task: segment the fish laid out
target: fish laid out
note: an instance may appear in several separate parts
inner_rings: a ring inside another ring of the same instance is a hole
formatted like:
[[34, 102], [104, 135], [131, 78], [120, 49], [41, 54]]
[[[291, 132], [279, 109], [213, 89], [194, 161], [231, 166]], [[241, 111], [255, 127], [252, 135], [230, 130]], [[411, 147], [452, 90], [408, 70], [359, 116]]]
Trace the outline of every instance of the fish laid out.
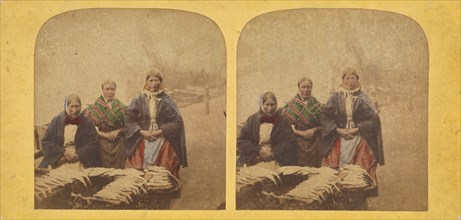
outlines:
[[256, 183], [261, 182], [265, 180], [270, 180], [273, 184], [278, 185], [282, 184], [281, 183], [281, 179], [279, 175], [279, 172], [257, 166], [251, 166], [247, 167], [242, 167], [237, 174], [236, 179], [237, 184], [243, 185], [253, 185]]
[[341, 179], [340, 177], [339, 183], [340, 187], [344, 189], [360, 189], [372, 186], [373, 182], [373, 181], [370, 175], [363, 169], [360, 166], [356, 165], [344, 165], [344, 166], [340, 168], [340, 173]]
[[82, 171], [78, 171], [66, 168], [64, 166], [56, 169], [48, 170], [39, 170], [42, 174], [35, 177], [35, 200], [40, 203], [43, 200], [51, 196], [55, 193], [65, 188], [72, 190], [71, 184], [75, 182], [81, 182], [86, 189], [92, 188], [93, 184], [91, 181], [97, 179], [109, 182], [92, 195], [86, 196], [74, 191], [70, 192], [70, 197], [77, 198], [83, 201], [87, 204], [94, 202], [99, 202], [116, 205], [123, 204], [129, 204], [133, 202], [134, 197], [146, 194], [150, 192], [166, 191], [175, 189], [179, 186], [179, 182], [169, 171], [162, 167], [158, 167], [154, 166], [150, 167], [143, 172], [135, 169], [119, 169], [95, 167], [96, 168], [88, 168]]
[[178, 179], [173, 176], [166, 168], [157, 166], [151, 166], [145, 170], [144, 177], [146, 181], [146, 182], [145, 186], [148, 191], [165, 191], [174, 189], [180, 187], [179, 184], [180, 183]]
[[[147, 192], [144, 187], [146, 182], [142, 176], [143, 173], [134, 169], [127, 169], [125, 170], [117, 170], [111, 174], [118, 173], [114, 176], [115, 180], [106, 185], [99, 191], [94, 194], [91, 199], [95, 201], [105, 202], [113, 204], [119, 204], [124, 203], [128, 204], [133, 202], [133, 196], [137, 196]], [[108, 175], [107, 173], [103, 173], [100, 175]]]
[[308, 203], [312, 203], [316, 201], [321, 203], [326, 200], [326, 196], [334, 194], [340, 191], [340, 190], [337, 184], [338, 179], [336, 170], [327, 167], [323, 167], [316, 170], [319, 171], [315, 174], [310, 174], [309, 178], [297, 185], [290, 191], [280, 197], [281, 198], [297, 200], [303, 202]]
[[[266, 189], [254, 188], [256, 190], [262, 190], [261, 194], [269, 197], [276, 198], [278, 202], [282, 200], [289, 201], [297, 201], [306, 204], [320, 204], [326, 201], [329, 196], [339, 195], [342, 191], [359, 190], [364, 190], [368, 188], [372, 185], [372, 180], [369, 174], [359, 166], [355, 165], [346, 165], [337, 170], [327, 167], [316, 168], [312, 167], [288, 166], [281, 167], [275, 171], [266, 168], [255, 166], [247, 167], [243, 167], [238, 171], [236, 176], [237, 184], [237, 194], [242, 187], [254, 185], [265, 180], [271, 180], [276, 189], [270, 188], [271, 192], [263, 191]], [[288, 177], [295, 177], [294, 179]]]
[[41, 170], [41, 172], [45, 174], [39, 176], [35, 178], [34, 189], [35, 198], [38, 202], [48, 197], [54, 193], [62, 189], [70, 184], [75, 181], [81, 182], [84, 186], [88, 186], [90, 183], [89, 177], [83, 172], [78, 171], [73, 169], [70, 169], [65, 166], [60, 166], [62, 167], [47, 172], [47, 170]]

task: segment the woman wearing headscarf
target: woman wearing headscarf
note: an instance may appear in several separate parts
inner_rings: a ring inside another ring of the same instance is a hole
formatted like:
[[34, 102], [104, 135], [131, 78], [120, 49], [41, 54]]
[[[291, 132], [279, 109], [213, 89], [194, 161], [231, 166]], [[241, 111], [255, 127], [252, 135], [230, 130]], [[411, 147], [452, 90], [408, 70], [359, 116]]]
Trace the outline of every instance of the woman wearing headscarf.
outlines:
[[360, 166], [368, 172], [373, 179], [374, 186], [377, 186], [376, 170], [378, 164], [384, 165], [384, 158], [381, 131], [381, 124], [378, 112], [373, 103], [365, 93], [361, 91], [361, 86], [359, 80], [359, 75], [355, 69], [348, 67], [342, 72], [342, 83], [331, 96], [325, 106], [321, 114], [321, 122], [322, 126], [321, 130], [323, 138], [322, 147], [322, 165], [337, 168], [345, 164], [355, 164]]
[[298, 80], [298, 93], [287, 103], [283, 109], [282, 114], [289, 119], [295, 134], [298, 151], [298, 165], [301, 166], [320, 167], [321, 165], [320, 145], [322, 141], [320, 130], [320, 113], [323, 107], [323, 105], [316, 98], [311, 95], [313, 84], [312, 80], [306, 77], [303, 77]]
[[158, 70], [154, 69], [147, 72], [145, 79], [145, 85], [141, 93], [134, 98], [129, 105], [125, 117], [125, 134], [127, 139], [125, 153], [127, 158], [125, 166], [138, 169], [146, 168], [152, 165], [166, 167], [174, 176], [179, 177], [179, 172], [180, 166], [187, 167], [187, 159], [185, 139], [185, 132], [183, 120], [179, 110], [176, 104], [169, 95], [164, 92], [163, 77]]
[[124, 117], [127, 107], [119, 100], [115, 98], [116, 84], [114, 81], [108, 80], [101, 84], [102, 94], [95, 102], [86, 109], [86, 114], [92, 121], [98, 129], [98, 134], [100, 138], [101, 156], [101, 166], [108, 168], [114, 168], [123, 169], [125, 166], [125, 138], [123, 133], [124, 121]]
[[[275, 94], [271, 92], [266, 92], [260, 96], [260, 110], [250, 116], [240, 131], [237, 140], [237, 146], [238, 154], [237, 167], [245, 166], [261, 165], [270, 168], [275, 169], [280, 166], [297, 165], [297, 151], [292, 128], [287, 118], [281, 116], [277, 108], [277, 100]], [[268, 165], [267, 162], [273, 163]]]
[[85, 115], [81, 114], [81, 101], [78, 95], [72, 94], [65, 98], [65, 110], [52, 119], [51, 123], [49, 124], [44, 137], [42, 140], [42, 146], [44, 153], [44, 157], [39, 167], [44, 168], [50, 167], [52, 168], [56, 168], [62, 165], [70, 166], [79, 169], [99, 166], [99, 150], [98, 135], [93, 123]]

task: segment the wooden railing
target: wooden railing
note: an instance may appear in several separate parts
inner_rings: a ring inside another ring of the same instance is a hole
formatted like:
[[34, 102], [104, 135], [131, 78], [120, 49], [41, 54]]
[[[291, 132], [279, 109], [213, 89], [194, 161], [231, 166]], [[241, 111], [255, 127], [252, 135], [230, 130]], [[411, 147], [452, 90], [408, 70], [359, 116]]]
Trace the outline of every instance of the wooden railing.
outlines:
[[177, 103], [179, 107], [186, 107], [193, 104], [201, 103], [203, 102], [205, 106], [205, 114], [209, 114], [210, 110], [210, 105], [209, 103], [212, 98], [222, 95], [224, 90], [220, 90], [219, 87], [215, 88], [211, 88], [208, 86], [195, 86], [187, 85], [186, 88], [182, 89], [175, 88], [167, 91]]

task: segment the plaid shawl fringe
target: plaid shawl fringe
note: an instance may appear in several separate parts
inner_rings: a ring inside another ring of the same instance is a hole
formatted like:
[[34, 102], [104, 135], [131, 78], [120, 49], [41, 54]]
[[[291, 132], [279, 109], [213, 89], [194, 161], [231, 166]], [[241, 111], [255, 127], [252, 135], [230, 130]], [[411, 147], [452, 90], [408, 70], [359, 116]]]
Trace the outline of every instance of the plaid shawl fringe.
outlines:
[[87, 115], [93, 122], [97, 126], [104, 129], [108, 129], [113, 130], [124, 126], [124, 114], [126, 113], [127, 107], [121, 102], [117, 99], [114, 99], [111, 104], [111, 109], [104, 99], [101, 95], [95, 102], [94, 104], [90, 105], [87, 109]]
[[321, 110], [322, 110], [323, 106], [314, 96], [307, 102], [307, 104], [303, 102], [298, 94], [285, 105], [286, 112], [286, 116], [292, 121], [296, 121], [300, 120], [306, 124], [314, 127], [320, 125], [320, 118], [319, 120]]

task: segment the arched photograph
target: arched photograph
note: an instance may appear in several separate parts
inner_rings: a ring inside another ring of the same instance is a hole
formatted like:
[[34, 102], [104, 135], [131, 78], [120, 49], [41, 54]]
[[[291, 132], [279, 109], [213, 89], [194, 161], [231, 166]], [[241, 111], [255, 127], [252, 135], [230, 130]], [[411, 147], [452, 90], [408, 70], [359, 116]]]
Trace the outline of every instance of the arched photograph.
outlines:
[[263, 209], [290, 210], [364, 210], [387, 211], [428, 211], [428, 88], [429, 54], [428, 43], [424, 31], [416, 21], [404, 15], [387, 11], [360, 9], [292, 9], [272, 12], [257, 16], [246, 24], [239, 38], [237, 52], [237, 118], [236, 204], [237, 210], [259, 210]]
[[144, 209], [199, 210], [225, 209], [226, 79], [226, 49], [223, 35], [214, 21], [202, 15], [186, 11], [163, 9], [116, 9], [102, 8], [68, 11], [50, 18], [41, 28], [36, 39], [34, 61], [34, 81], [35, 166], [34, 197], [35, 209]]

